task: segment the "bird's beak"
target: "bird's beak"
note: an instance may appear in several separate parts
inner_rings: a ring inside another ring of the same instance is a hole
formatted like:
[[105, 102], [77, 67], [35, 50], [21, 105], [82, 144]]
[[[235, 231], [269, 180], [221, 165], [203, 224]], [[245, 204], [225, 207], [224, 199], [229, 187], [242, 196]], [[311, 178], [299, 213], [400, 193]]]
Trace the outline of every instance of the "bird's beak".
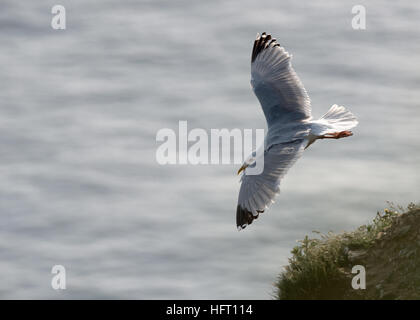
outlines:
[[237, 174], [239, 175], [242, 171], [246, 169], [247, 165], [243, 164], [245, 165], [242, 165], [240, 169], [238, 170]]

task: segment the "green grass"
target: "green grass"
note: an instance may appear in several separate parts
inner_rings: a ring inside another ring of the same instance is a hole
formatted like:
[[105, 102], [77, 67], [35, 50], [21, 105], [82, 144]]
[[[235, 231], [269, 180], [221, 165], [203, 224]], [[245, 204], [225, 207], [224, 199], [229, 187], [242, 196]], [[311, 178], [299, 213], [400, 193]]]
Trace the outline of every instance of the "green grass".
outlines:
[[[358, 291], [353, 290], [349, 293], [348, 286], [349, 272], [352, 264], [349, 260], [349, 251], [365, 250], [372, 246], [379, 234], [389, 228], [395, 220], [404, 210], [400, 207], [395, 208], [391, 203], [390, 208], [385, 210], [382, 214], [378, 212], [372, 223], [361, 226], [353, 232], [348, 232], [340, 234], [336, 234], [332, 233], [324, 234], [317, 232], [318, 238], [310, 238], [307, 236], [291, 251], [292, 256], [289, 260], [289, 264], [280, 275], [276, 283], [275, 299], [333, 299], [346, 297], [347, 299], [357, 298]], [[408, 207], [408, 211], [413, 210], [419, 207], [411, 203]]]

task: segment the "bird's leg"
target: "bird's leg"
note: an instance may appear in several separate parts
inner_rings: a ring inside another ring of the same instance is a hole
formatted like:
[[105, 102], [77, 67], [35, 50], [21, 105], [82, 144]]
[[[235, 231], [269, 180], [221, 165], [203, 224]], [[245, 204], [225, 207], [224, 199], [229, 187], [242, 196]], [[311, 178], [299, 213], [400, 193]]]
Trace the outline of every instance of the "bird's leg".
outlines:
[[338, 139], [346, 137], [349, 137], [353, 135], [354, 134], [350, 131], [346, 130], [346, 131], [337, 132], [324, 134], [324, 135], [319, 138], [322, 139], [327, 138], [332, 139]]

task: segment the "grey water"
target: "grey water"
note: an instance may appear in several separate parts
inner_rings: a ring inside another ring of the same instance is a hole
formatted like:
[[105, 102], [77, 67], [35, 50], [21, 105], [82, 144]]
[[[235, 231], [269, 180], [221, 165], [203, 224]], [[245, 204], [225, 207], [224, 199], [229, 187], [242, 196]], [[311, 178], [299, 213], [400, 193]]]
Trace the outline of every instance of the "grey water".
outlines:
[[[172, 299], [271, 299], [274, 283], [297, 241], [314, 230], [324, 232], [350, 230], [369, 221], [391, 201], [403, 206], [420, 200], [420, 89], [420, 5], [413, 1], [250, 1], [165, 1], [67, 0], [57, 1], [2, 0], [0, 9], [0, 298], [83, 299], [93, 298]], [[156, 133], [163, 128], [177, 129], [179, 120], [187, 120], [189, 128], [266, 128], [263, 113], [250, 88], [250, 55], [256, 32], [269, 31], [293, 56], [293, 65], [311, 97], [314, 117], [320, 117], [334, 103], [345, 106], [357, 116], [360, 123], [351, 138], [317, 142], [309, 148], [282, 181], [282, 191], [275, 204], [246, 230], [238, 232], [235, 225], [235, 213], [239, 182], [237, 165], [159, 165], [154, 157], [157, 149]], [[53, 264], [66, 267], [67, 285], [65, 290], [54, 290], [51, 286]], [[53, 30], [51, 9], [56, 3], [66, 7], [66, 30]], [[366, 6], [366, 30], [353, 30], [351, 8], [357, 4]]]

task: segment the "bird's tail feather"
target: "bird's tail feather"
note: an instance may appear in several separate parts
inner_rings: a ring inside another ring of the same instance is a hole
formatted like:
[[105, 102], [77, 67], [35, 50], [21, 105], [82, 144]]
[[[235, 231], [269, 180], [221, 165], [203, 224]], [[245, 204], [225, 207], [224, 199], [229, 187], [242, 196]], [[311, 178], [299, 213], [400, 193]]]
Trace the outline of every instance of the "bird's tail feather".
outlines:
[[357, 126], [358, 122], [355, 116], [349, 111], [345, 107], [334, 104], [328, 111], [327, 113], [323, 115], [320, 119], [321, 122], [326, 124], [333, 129], [339, 131], [349, 130]]

